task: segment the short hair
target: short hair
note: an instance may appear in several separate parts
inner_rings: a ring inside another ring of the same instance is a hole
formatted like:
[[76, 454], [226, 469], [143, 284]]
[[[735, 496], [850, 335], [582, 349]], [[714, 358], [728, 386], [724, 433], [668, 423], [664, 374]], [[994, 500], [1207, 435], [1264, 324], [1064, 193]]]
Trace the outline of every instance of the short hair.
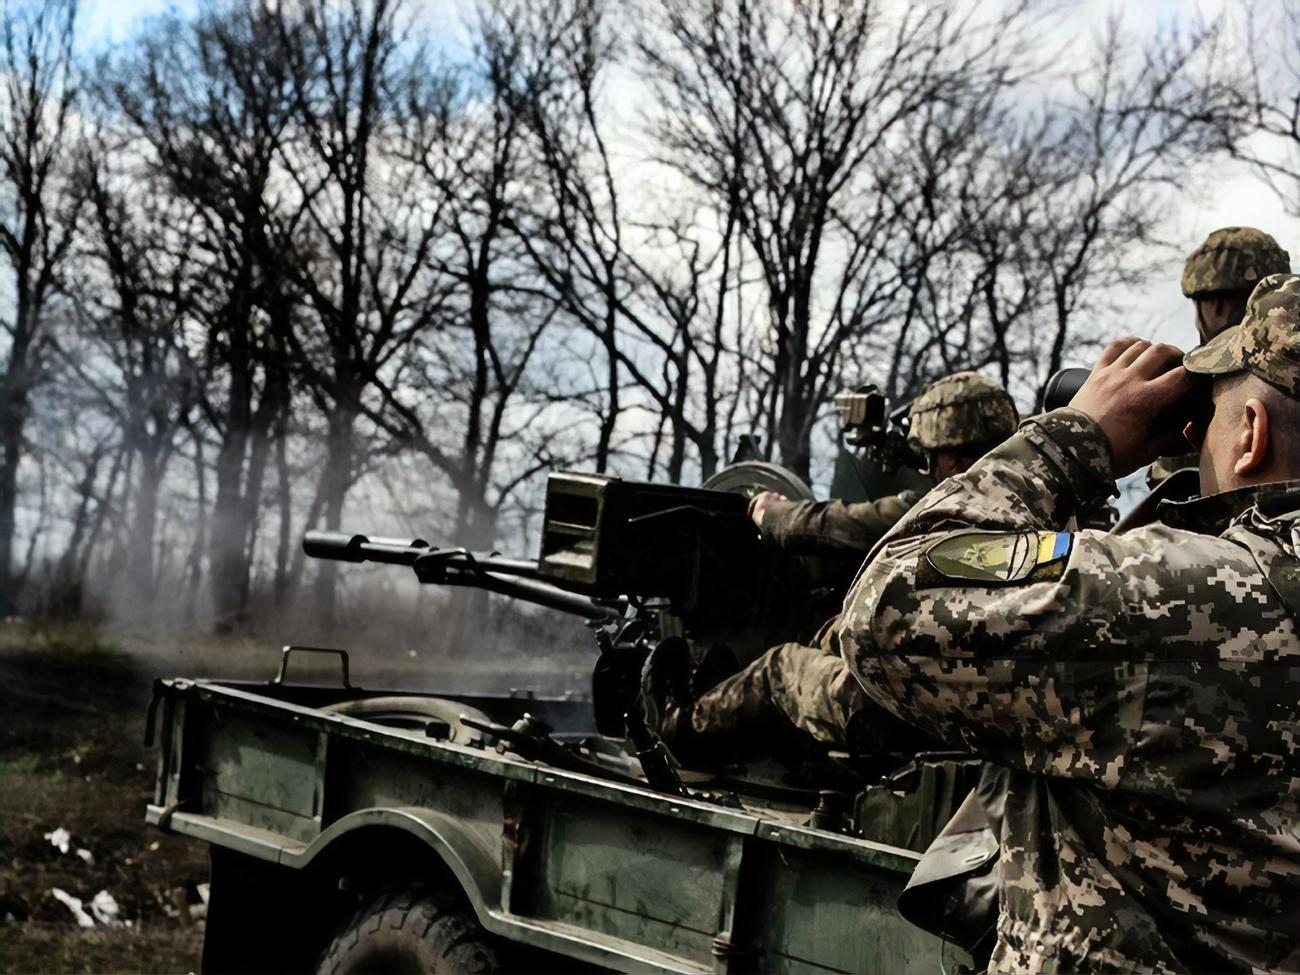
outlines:
[[1247, 371], [1223, 377], [1225, 389], [1216, 396], [1216, 401], [1226, 395], [1228, 407], [1235, 411], [1240, 409], [1248, 398], [1256, 398], [1264, 405], [1269, 420], [1270, 448], [1279, 467], [1290, 477], [1300, 477], [1300, 400], [1265, 380]]

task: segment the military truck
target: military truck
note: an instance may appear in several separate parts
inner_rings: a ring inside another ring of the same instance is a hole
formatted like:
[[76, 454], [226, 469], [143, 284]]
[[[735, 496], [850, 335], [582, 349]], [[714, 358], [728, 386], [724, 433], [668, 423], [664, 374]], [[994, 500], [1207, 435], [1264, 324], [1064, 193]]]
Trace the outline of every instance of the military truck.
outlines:
[[[959, 949], [903, 920], [895, 904], [921, 854], [958, 805], [973, 776], [965, 756], [809, 753], [703, 770], [680, 767], [647, 727], [639, 701], [642, 671], [656, 647], [672, 637], [752, 657], [772, 634], [799, 625], [800, 591], [761, 544], [747, 518], [745, 493], [637, 483], [592, 474], [552, 474], [548, 486], [540, 555], [532, 561], [354, 534], [308, 533], [303, 546], [312, 557], [406, 565], [422, 583], [479, 587], [585, 618], [593, 629], [597, 651], [589, 695], [552, 698], [529, 695], [425, 694], [353, 687], [345, 649], [286, 646], [276, 676], [266, 683], [175, 678], [156, 681], [147, 734], [159, 747], [159, 773], [146, 818], [155, 826], [211, 844], [211, 892], [202, 967], [207, 972], [469, 972], [511, 970], [943, 972], [968, 959]], [[288, 674], [309, 657], [338, 661], [338, 682], [324, 686], [293, 681]], [[750, 488], [772, 486], [761, 476], [746, 481]]]

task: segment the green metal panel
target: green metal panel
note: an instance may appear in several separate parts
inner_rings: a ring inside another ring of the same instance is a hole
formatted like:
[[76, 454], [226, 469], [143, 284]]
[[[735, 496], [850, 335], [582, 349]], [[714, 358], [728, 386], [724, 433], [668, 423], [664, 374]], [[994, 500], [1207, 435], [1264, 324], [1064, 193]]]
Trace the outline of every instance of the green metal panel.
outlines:
[[477, 847], [491, 851], [494, 860], [499, 858], [503, 817], [503, 783], [498, 779], [465, 766], [447, 765], [364, 742], [336, 740], [331, 743], [329, 775], [326, 781], [326, 823], [355, 810], [375, 808], [422, 808], [436, 811], [441, 818], [454, 820], [462, 834], [471, 838]]
[[307, 841], [319, 831], [320, 793], [318, 754], [321, 744], [318, 733], [282, 722], [272, 722], [211, 707], [206, 714], [191, 715], [196, 731], [196, 760], [192, 763], [200, 782], [201, 808], [206, 814], [281, 833], [297, 841]]
[[902, 920], [894, 906], [903, 881], [897, 874], [860, 865], [830, 854], [762, 843], [751, 849], [753, 870], [744, 889], [757, 897], [748, 919], [753, 945], [761, 950], [759, 970], [773, 972], [834, 972], [938, 973], [939, 945], [935, 939]]
[[546, 812], [543, 833], [543, 893], [538, 914], [657, 949], [701, 963], [711, 963], [711, 944], [720, 920], [727, 834], [603, 804], [598, 808], [557, 799]]

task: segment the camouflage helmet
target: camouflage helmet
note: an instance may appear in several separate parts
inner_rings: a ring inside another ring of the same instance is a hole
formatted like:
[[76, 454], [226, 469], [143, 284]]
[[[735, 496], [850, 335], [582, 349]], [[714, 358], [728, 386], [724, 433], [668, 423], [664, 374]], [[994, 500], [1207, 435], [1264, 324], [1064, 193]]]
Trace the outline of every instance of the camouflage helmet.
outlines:
[[1242, 322], [1221, 332], [1207, 344], [1184, 355], [1184, 367], [1190, 372], [1205, 375], [1225, 375], [1246, 370], [1295, 398], [1300, 398], [1300, 276], [1289, 274], [1274, 274], [1261, 281], [1249, 297]]
[[1229, 227], [1216, 230], [1187, 258], [1182, 275], [1181, 288], [1184, 296], [1193, 299], [1219, 292], [1252, 289], [1262, 278], [1275, 273], [1289, 273], [1290, 258], [1273, 237], [1255, 228], [1243, 227]]
[[1012, 398], [1001, 385], [972, 371], [962, 371], [934, 381], [912, 402], [909, 413], [908, 441], [915, 447], [927, 450], [973, 446], [1003, 440], [1015, 431], [1018, 421], [1018, 414]]

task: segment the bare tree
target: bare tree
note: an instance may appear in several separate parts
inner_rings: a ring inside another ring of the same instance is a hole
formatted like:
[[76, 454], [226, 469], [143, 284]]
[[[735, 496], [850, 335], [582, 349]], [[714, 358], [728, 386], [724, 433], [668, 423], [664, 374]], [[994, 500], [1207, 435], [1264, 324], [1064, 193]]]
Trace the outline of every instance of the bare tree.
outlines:
[[0, 244], [9, 276], [12, 305], [1, 318], [7, 342], [0, 365], [0, 616], [12, 613], [17, 598], [14, 571], [15, 514], [19, 472], [26, 450], [25, 436], [33, 390], [41, 380], [47, 360], [51, 307], [69, 249], [80, 203], [64, 165], [74, 156], [77, 83], [73, 46], [77, 9], [75, 0], [21, 2], [6, 0], [0, 11], [0, 217]]
[[257, 532], [262, 492], [278, 418], [288, 409], [291, 394], [289, 354], [297, 302], [284, 265], [290, 256], [278, 250], [270, 223], [281, 207], [281, 176], [276, 167], [282, 134], [291, 114], [291, 87], [274, 17], [254, 5], [209, 9], [186, 21], [172, 14], [155, 22], [123, 62], [107, 71], [106, 97], [130, 128], [134, 150], [144, 158], [144, 178], [185, 205], [167, 241], [170, 259], [178, 264], [175, 320], [195, 323], [202, 335], [202, 407], [216, 436], [215, 491], [208, 532], [214, 606], [219, 626], [235, 625], [246, 613], [251, 583], [251, 555]]
[[1002, 81], [1004, 48], [1014, 36], [1015, 8], [992, 24], [949, 3], [913, 4], [896, 18], [876, 5], [774, 4], [766, 0], [680, 1], [665, 5], [660, 32], [644, 36], [640, 51], [655, 80], [656, 100], [663, 108], [658, 132], [665, 158], [723, 214], [733, 200], [738, 206], [740, 232], [760, 271], [771, 345], [764, 351], [761, 413], [784, 463], [806, 477], [809, 471], [812, 427], [839, 376], [840, 352], [881, 323], [904, 286], [895, 252], [902, 229], [882, 188], [892, 142], [928, 105], [949, 105]]
[[1233, 108], [1216, 116], [1222, 145], [1235, 157], [1247, 162], [1267, 183], [1291, 215], [1300, 215], [1300, 33], [1300, 2], [1285, 0], [1276, 7], [1250, 7], [1241, 59], [1247, 66], [1248, 78]]
[[114, 171], [111, 160], [130, 157], [125, 147], [102, 137], [88, 147], [80, 178], [84, 181], [90, 218], [78, 256], [84, 272], [70, 288], [79, 315], [79, 343], [67, 354], [65, 369], [96, 395], [100, 409], [114, 420], [121, 433], [122, 449], [132, 454], [136, 477], [130, 513], [123, 526], [127, 556], [126, 586], [132, 599], [141, 605], [157, 594], [158, 566], [155, 557], [162, 482], [198, 400], [197, 373], [183, 343], [180, 314], [184, 306], [176, 265], [157, 243], [166, 240], [170, 223], [177, 214], [175, 200], [150, 192], [150, 182], [133, 179], [134, 173]]
[[[357, 423], [364, 416], [383, 413], [389, 376], [384, 373], [440, 311], [440, 282], [429, 274], [433, 248], [443, 227], [421, 194], [422, 187], [390, 149], [404, 109], [403, 98], [428, 70], [422, 51], [407, 32], [398, 2], [355, 0], [340, 4], [320, 0], [275, 12], [281, 53], [289, 72], [293, 122], [279, 145], [279, 157], [301, 203], [301, 216], [280, 227], [277, 248], [301, 256], [288, 265], [313, 319], [314, 328], [294, 333], [298, 364], [326, 423], [326, 454], [320, 487], [322, 523], [328, 528], [340, 528], [346, 495], [360, 473], [365, 453], [357, 448]], [[317, 573], [317, 601], [326, 616], [333, 612], [338, 567], [326, 561]]]
[[[552, 448], [558, 431], [538, 422], [554, 403], [553, 391], [541, 392], [532, 373], [538, 358], [559, 351], [548, 343], [556, 310], [552, 299], [541, 292], [527, 260], [519, 226], [524, 205], [542, 186], [534, 176], [536, 154], [527, 125], [527, 96], [548, 72], [548, 50], [518, 30], [500, 31], [484, 20], [471, 62], [422, 76], [412, 90], [397, 147], [435, 219], [439, 239], [429, 253], [429, 268], [436, 272], [436, 302], [430, 302], [437, 328], [423, 328], [402, 361], [403, 371], [387, 388], [388, 418], [381, 420], [399, 443], [423, 456], [450, 485], [456, 498], [455, 516], [448, 528], [455, 541], [474, 547], [492, 546], [498, 536], [498, 512], [533, 475], [557, 463]], [[520, 24], [532, 15], [520, 8]]]
[[[570, 402], [586, 409], [597, 423], [591, 459], [598, 471], [607, 469], [621, 452], [634, 454], [654, 476], [662, 470], [674, 482], [682, 478], [691, 451], [703, 476], [713, 473], [719, 462], [719, 429], [725, 379], [719, 366], [726, 349], [727, 305], [734, 283], [730, 263], [738, 232], [738, 205], [727, 207], [720, 236], [693, 225], [693, 216], [678, 209], [647, 214], [646, 199], [619, 176], [602, 87], [622, 55], [615, 10], [602, 3], [556, 1], [549, 4], [489, 7], [483, 22], [483, 36], [500, 50], [538, 51], [528, 85], [517, 87], [512, 96], [526, 115], [544, 183], [525, 209], [514, 218], [537, 275], [571, 326], [575, 358], [583, 364], [569, 383], [559, 385]], [[645, 413], [658, 417], [649, 436], [643, 429]]]
[[1171, 27], [1142, 46], [1127, 38], [1118, 19], [1111, 19], [1091, 61], [1074, 76], [1075, 104], [1047, 122], [1057, 135], [1050, 145], [1050, 167], [1068, 178], [1049, 183], [1027, 237], [1047, 281], [1050, 312], [1041, 330], [1036, 326], [1021, 336], [1026, 360], [1035, 364], [1039, 391], [1079, 334], [1079, 314], [1102, 309], [1097, 294], [1119, 294], [1142, 283], [1153, 268], [1152, 252], [1171, 197], [1185, 186], [1196, 165], [1216, 155], [1222, 139], [1221, 121], [1239, 96], [1242, 80], [1228, 43], [1223, 17], [1182, 31]]

